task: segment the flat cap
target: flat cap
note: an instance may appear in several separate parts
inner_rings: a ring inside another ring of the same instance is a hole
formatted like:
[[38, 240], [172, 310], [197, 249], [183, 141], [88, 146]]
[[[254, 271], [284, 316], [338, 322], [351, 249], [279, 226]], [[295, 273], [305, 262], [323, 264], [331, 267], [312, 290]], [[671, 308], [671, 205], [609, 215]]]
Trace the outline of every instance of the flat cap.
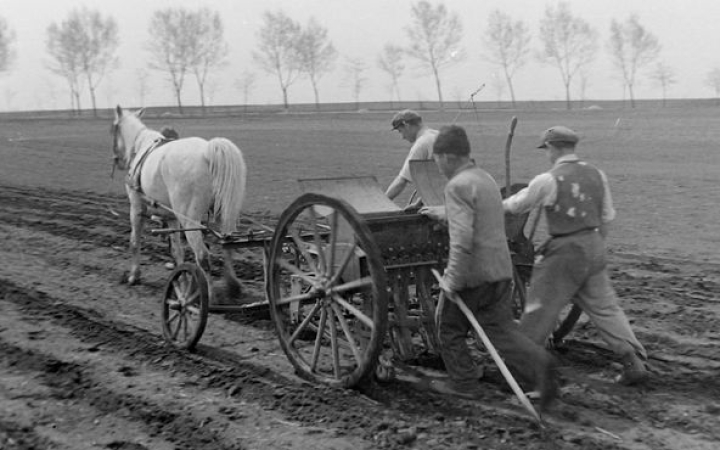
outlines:
[[416, 112], [410, 109], [406, 109], [396, 113], [392, 120], [392, 130], [396, 129], [407, 122], [417, 122], [421, 120], [421, 116]]
[[578, 135], [572, 130], [564, 126], [554, 126], [544, 131], [541, 137], [541, 141], [537, 148], [547, 148], [546, 142], [559, 142], [576, 143], [579, 141]]

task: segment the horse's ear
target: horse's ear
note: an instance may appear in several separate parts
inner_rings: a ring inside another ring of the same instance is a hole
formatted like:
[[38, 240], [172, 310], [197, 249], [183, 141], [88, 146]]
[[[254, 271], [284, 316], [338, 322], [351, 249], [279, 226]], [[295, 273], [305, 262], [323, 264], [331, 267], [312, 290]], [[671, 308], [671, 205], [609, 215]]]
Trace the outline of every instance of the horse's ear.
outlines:
[[117, 119], [118, 118], [122, 115], [122, 109], [120, 105], [117, 105], [115, 109], [115, 113]]
[[139, 118], [141, 118], [145, 111], [145, 110], [144, 106], [143, 108], [141, 108], [134, 114]]

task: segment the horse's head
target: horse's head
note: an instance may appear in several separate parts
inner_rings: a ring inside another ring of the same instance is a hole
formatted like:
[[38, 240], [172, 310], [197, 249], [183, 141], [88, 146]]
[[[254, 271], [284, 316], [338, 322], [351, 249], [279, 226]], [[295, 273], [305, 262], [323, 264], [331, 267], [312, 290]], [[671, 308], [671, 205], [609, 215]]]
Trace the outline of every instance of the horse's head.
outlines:
[[127, 169], [136, 151], [135, 146], [135, 141], [139, 133], [144, 127], [139, 119], [144, 112], [144, 108], [134, 112], [123, 110], [119, 105], [116, 106], [114, 119], [111, 128], [111, 133], [113, 141], [113, 164], [122, 170]]

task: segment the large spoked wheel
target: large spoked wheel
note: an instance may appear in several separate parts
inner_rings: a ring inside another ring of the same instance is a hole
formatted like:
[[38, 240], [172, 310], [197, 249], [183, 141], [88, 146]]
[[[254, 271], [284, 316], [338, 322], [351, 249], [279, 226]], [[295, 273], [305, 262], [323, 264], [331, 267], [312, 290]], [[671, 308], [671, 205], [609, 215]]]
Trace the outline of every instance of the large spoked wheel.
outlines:
[[387, 309], [388, 295], [386, 275], [377, 247], [361, 216], [344, 201], [317, 194], [304, 194], [286, 209], [282, 214], [271, 243], [267, 263], [266, 289], [272, 315], [282, 348], [300, 376], [310, 380], [341, 387], [352, 387], [371, 375], [374, 371], [387, 329]]
[[208, 314], [209, 296], [208, 280], [203, 270], [197, 265], [190, 263], [183, 263], [172, 272], [166, 285], [161, 314], [163, 334], [167, 342], [178, 348], [190, 350], [194, 349], [205, 329]]

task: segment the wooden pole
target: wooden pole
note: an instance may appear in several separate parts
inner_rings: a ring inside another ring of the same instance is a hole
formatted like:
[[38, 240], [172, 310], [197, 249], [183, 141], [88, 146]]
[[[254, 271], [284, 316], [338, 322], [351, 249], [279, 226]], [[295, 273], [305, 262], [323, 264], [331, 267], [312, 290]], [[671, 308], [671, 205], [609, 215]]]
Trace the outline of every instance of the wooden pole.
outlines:
[[447, 286], [439, 273], [436, 269], [432, 269], [433, 274], [437, 280], [442, 290], [451, 301], [458, 305], [461, 310], [466, 316], [488, 350], [501, 372], [520, 402], [537, 421], [543, 427], [542, 419], [539, 414], [534, 408], [512, 375], [502, 359], [473, 314], [461, 298], [447, 288]]

